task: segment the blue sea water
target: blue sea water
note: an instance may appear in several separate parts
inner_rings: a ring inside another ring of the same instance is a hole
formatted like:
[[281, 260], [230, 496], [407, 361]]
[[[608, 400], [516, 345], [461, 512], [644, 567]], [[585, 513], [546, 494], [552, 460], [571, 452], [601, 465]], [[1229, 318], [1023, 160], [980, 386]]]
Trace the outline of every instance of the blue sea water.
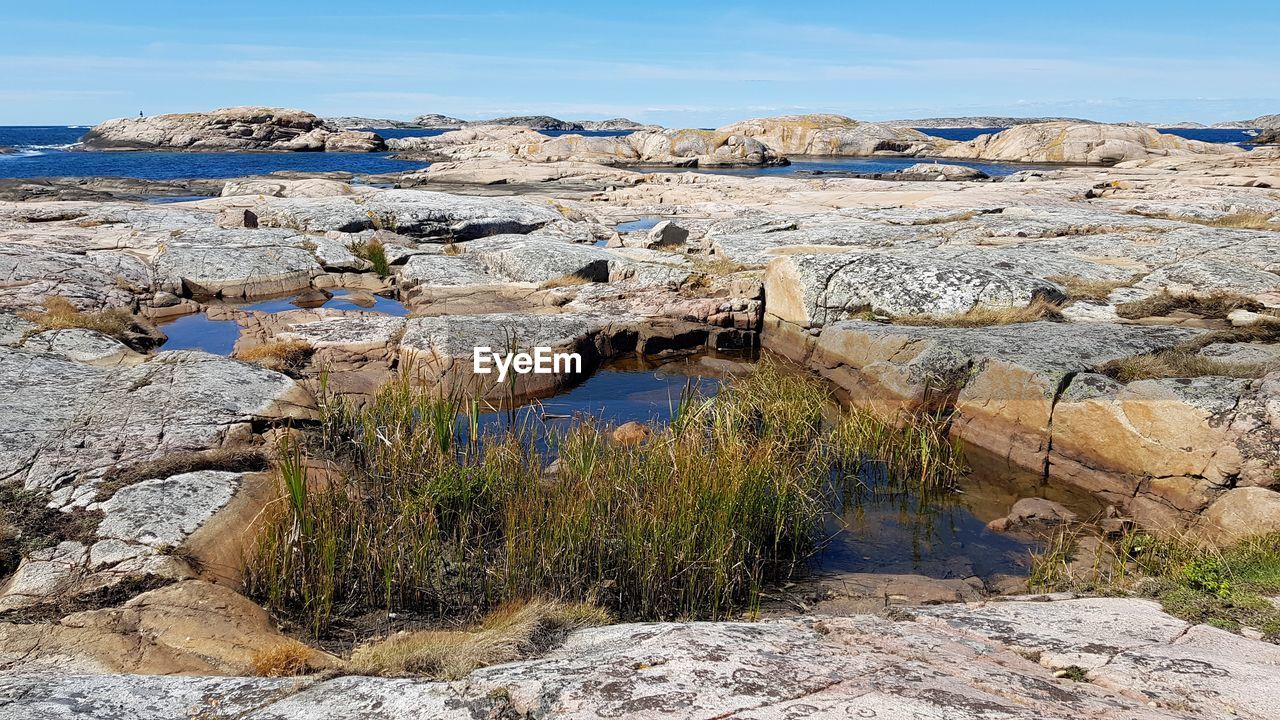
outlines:
[[[928, 158], [892, 157], [809, 157], [805, 158], [791, 158], [791, 165], [772, 167], [729, 168], [700, 168], [696, 172], [705, 173], [751, 176], [784, 176], [802, 174], [831, 174], [854, 173], [863, 174], [888, 173], [902, 170], [915, 164], [933, 162]], [[967, 161], [943, 159], [938, 162], [961, 165], [978, 169], [993, 177], [1006, 176], [1023, 170], [1040, 169], [1056, 169], [1055, 166]], [[664, 169], [656, 169], [656, 171], [687, 172], [686, 169]]]
[[0, 178], [71, 177], [127, 177], [151, 180], [225, 178], [264, 174], [280, 171], [319, 172], [347, 172], [357, 174], [375, 174], [412, 171], [426, 167], [427, 163], [391, 159], [388, 153], [323, 153], [185, 152], [82, 152], [70, 148], [87, 132], [88, 127], [49, 126], [13, 127], [0, 127], [0, 145], [15, 148], [17, 153], [0, 155]]
[[[0, 147], [16, 148], [15, 154], [0, 154], [0, 178], [73, 177], [128, 177], [151, 180], [230, 178], [284, 171], [309, 172], [344, 172], [359, 175], [405, 172], [425, 168], [429, 163], [392, 159], [389, 153], [270, 153], [239, 152], [82, 152], [71, 148], [87, 130], [87, 126], [0, 126]], [[799, 173], [881, 173], [899, 170], [917, 162], [910, 158], [813, 158], [795, 161], [786, 167], [713, 170], [700, 171], [745, 175], [789, 175]], [[1171, 129], [1164, 132], [1210, 142], [1239, 143], [1251, 138], [1245, 131], [1214, 129]], [[964, 142], [984, 133], [998, 132], [1000, 128], [934, 129], [923, 129], [926, 134]], [[964, 162], [993, 176], [1007, 175], [1032, 166], [992, 163]], [[435, 136], [447, 131], [439, 129], [388, 129], [376, 131], [388, 138]], [[627, 135], [629, 131], [576, 131], [580, 134], [599, 137]], [[569, 131], [543, 131], [548, 136], [566, 135]]]
[[[1176, 135], [1188, 139], [1216, 143], [1245, 143], [1253, 137], [1244, 130], [1207, 128], [1199, 129], [1158, 128], [1160, 132]], [[920, 132], [934, 137], [963, 142], [972, 140], [980, 135], [1000, 132], [1003, 128], [918, 128]]]

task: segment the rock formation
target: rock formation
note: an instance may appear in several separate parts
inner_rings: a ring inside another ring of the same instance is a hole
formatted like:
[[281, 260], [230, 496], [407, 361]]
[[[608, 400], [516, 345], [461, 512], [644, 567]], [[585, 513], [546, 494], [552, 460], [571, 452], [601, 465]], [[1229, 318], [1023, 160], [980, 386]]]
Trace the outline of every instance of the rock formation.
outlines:
[[786, 164], [786, 160], [760, 142], [743, 136], [718, 131], [686, 130], [643, 131], [616, 137], [597, 137], [572, 134], [550, 137], [526, 128], [499, 126], [477, 126], [432, 137], [408, 138], [391, 141], [390, 145], [406, 158], [464, 160], [487, 159], [505, 159], [537, 163], [591, 163], [608, 166], [667, 166], [692, 167], [756, 166]]
[[1090, 164], [1105, 165], [1154, 157], [1214, 154], [1228, 155], [1243, 152], [1240, 148], [1230, 145], [1189, 140], [1149, 128], [1098, 124], [1081, 124], [1055, 122], [1017, 126], [994, 134], [983, 135], [970, 142], [952, 144], [933, 154], [941, 157], [1013, 162]]
[[863, 123], [841, 115], [823, 114], [769, 117], [743, 121], [722, 127], [717, 132], [739, 135], [758, 140], [780, 155], [855, 156], [865, 156], [880, 153], [916, 155], [936, 146], [940, 141], [910, 128], [878, 123]]
[[257, 107], [223, 108], [205, 113], [190, 113], [110, 120], [93, 127], [81, 140], [81, 147], [90, 150], [154, 150], [159, 149], [205, 151], [321, 151], [374, 152], [386, 149], [382, 139], [375, 133], [328, 130], [321, 119], [305, 111]]

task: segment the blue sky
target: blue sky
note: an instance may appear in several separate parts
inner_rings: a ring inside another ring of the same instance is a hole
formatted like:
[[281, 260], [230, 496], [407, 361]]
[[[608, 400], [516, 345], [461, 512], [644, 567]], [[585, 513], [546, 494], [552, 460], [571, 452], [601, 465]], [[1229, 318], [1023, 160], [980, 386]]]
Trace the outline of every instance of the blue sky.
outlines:
[[750, 116], [825, 110], [871, 120], [969, 114], [1074, 115], [1109, 121], [1219, 121], [1280, 112], [1280, 16], [1273, 2], [884, 2], [567, 2], [525, 3], [343, 2], [63, 2], [5, 2], [0, 60], [0, 124], [91, 123], [111, 117], [255, 104], [300, 107], [323, 115], [342, 114], [403, 118], [431, 112], [474, 118], [538, 112], [576, 119], [622, 116], [674, 126], [713, 126]]

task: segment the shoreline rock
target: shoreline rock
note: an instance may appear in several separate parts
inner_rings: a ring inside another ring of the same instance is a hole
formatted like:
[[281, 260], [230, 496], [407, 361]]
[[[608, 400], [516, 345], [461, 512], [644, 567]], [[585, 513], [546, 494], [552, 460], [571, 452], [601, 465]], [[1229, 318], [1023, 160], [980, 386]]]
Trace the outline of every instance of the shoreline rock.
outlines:
[[1245, 152], [1241, 148], [1231, 145], [1190, 140], [1144, 127], [1052, 122], [1016, 126], [993, 134], [982, 135], [972, 141], [952, 144], [933, 153], [936, 157], [1014, 162], [1107, 165], [1156, 157], [1202, 155], [1228, 155]]
[[933, 138], [913, 129], [879, 123], [860, 122], [844, 116], [828, 114], [811, 114], [761, 118], [742, 121], [719, 128], [718, 132], [744, 136], [761, 142], [780, 155], [834, 156], [869, 156], [881, 153], [904, 155], [918, 155], [937, 146], [945, 146], [949, 141]]

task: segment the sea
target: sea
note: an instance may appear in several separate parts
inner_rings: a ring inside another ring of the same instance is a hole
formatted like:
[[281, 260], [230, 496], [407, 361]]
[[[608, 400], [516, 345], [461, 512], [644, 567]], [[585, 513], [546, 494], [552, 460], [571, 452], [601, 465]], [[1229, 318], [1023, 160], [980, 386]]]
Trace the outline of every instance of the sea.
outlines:
[[[54, 177], [126, 177], [150, 180], [209, 179], [238, 177], [284, 171], [307, 172], [341, 172], [359, 175], [372, 175], [412, 171], [427, 167], [430, 163], [395, 159], [391, 153], [361, 153], [173, 152], [162, 151], [88, 152], [77, 150], [74, 146], [90, 127], [86, 126], [0, 126], [0, 147], [15, 148], [14, 154], [0, 154], [0, 179]], [[793, 162], [790, 166], [767, 168], [737, 168], [715, 171], [741, 175], [775, 175], [891, 172], [918, 162], [911, 158], [812, 158]], [[1202, 141], [1241, 144], [1250, 138], [1246, 131], [1216, 129], [1172, 129], [1163, 131]], [[996, 132], [1002, 128], [975, 128], [941, 129], [922, 129], [929, 135], [960, 141], [970, 140], [982, 134]], [[961, 161], [994, 176], [1006, 175], [1035, 166]], [[439, 129], [382, 129], [375, 131], [388, 138], [434, 136], [447, 131]], [[579, 134], [602, 137], [627, 135], [628, 131], [542, 131], [547, 135]]]

